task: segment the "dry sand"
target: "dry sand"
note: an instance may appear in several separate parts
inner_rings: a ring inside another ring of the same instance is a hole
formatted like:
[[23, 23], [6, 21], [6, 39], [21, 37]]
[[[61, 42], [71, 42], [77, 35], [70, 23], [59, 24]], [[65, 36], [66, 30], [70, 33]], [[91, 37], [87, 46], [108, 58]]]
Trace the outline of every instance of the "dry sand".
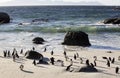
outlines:
[[[100, 71], [95, 73], [78, 72], [74, 72], [80, 69], [82, 67], [86, 65], [84, 64], [80, 64], [80, 61], [78, 57], [77, 60], [74, 60], [73, 57], [73, 55], [77, 52], [75, 51], [66, 51], [68, 56], [72, 59], [73, 59], [74, 63], [73, 64], [72, 68], [74, 68], [74, 71], [72, 72], [65, 71], [66, 67], [71, 63], [69, 61], [65, 61], [65, 59], [63, 53], [64, 52], [54, 52], [53, 58], [54, 56], [55, 60], [55, 61], [59, 59], [63, 60], [65, 66], [63, 67], [55, 65], [46, 65], [40, 64], [36, 66], [35, 66], [32, 64], [33, 60], [25, 59], [27, 58], [21, 57], [24, 55], [19, 55], [21, 56], [19, 60], [18, 58], [16, 62], [15, 61], [14, 63], [12, 58], [4, 58], [1, 50], [0, 57], [0, 78], [120, 78], [120, 74], [116, 74], [115, 72], [115, 68], [116, 66], [120, 67], [120, 61], [118, 61], [118, 56], [120, 56], [120, 51], [112, 51], [112, 53], [107, 53], [106, 50], [96, 50], [92, 49], [90, 50], [82, 50], [78, 52], [80, 57], [84, 58], [84, 62], [85, 64], [85, 60], [88, 59], [91, 61], [89, 62], [93, 62], [94, 59], [93, 56], [97, 56], [98, 60], [95, 62], [97, 62], [97, 66], [94, 68], [96, 68]], [[114, 60], [116, 60], [114, 64], [111, 64], [111, 67], [107, 67], [106, 62], [106, 60], [102, 58], [104, 56], [111, 57], [115, 57], [116, 59]], [[50, 52], [42, 52], [43, 56], [49, 58], [53, 56], [49, 54], [51, 53]], [[19, 67], [21, 64], [21, 62], [24, 66], [24, 71], [21, 71], [19, 68]]]

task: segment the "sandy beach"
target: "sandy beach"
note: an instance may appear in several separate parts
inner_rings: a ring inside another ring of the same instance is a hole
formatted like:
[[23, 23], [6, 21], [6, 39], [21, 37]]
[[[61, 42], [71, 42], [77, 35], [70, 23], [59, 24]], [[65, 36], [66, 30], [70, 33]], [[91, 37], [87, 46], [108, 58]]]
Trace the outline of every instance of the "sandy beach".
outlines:
[[[14, 63], [12, 57], [8, 58], [9, 57], [3, 57], [2, 50], [0, 53], [0, 77], [3, 78], [119, 78], [120, 76], [120, 74], [116, 74], [115, 71], [115, 67], [119, 67], [120, 63], [120, 61], [118, 61], [118, 56], [120, 55], [119, 51], [112, 51], [112, 53], [109, 53], [105, 50], [89, 49], [91, 50], [82, 50], [76, 53], [80, 54], [79, 55], [79, 57], [83, 58], [83, 64], [80, 64], [80, 61], [78, 57], [76, 61], [75, 59], [74, 61], [73, 56], [76, 52], [77, 51], [66, 51], [70, 59], [73, 59], [73, 64], [72, 68], [75, 69], [71, 72], [67, 71], [65, 71], [67, 65], [68, 66], [70, 64], [70, 60], [66, 61], [64, 57], [63, 52], [54, 52], [54, 53], [52, 56], [49, 51], [45, 52], [41, 52], [45, 58], [49, 58], [54, 57], [55, 59], [55, 61], [59, 59], [64, 61], [64, 65], [63, 67], [59, 65], [51, 65], [49, 62], [49, 65], [39, 64], [38, 64], [35, 66], [32, 64], [33, 60], [26, 59], [22, 54], [19, 54], [20, 56], [20, 58], [15, 60], [17, 61], [15, 62]], [[99, 70], [97, 71], [99, 72], [89, 72], [91, 73], [83, 72], [77, 72], [81, 67], [85, 66], [85, 60], [88, 59], [89, 59], [92, 64], [94, 59], [94, 58], [92, 57], [97, 56], [97, 62], [96, 60], [97, 66], [94, 67]], [[106, 64], [106, 60], [101, 57], [105, 57], [104, 56], [113, 58], [114, 56], [115, 58], [115, 62], [113, 65], [112, 63], [110, 67], [109, 68]], [[19, 67], [22, 63], [24, 65], [24, 69], [22, 72], [19, 68]], [[19, 51], [17, 52], [19, 53]]]

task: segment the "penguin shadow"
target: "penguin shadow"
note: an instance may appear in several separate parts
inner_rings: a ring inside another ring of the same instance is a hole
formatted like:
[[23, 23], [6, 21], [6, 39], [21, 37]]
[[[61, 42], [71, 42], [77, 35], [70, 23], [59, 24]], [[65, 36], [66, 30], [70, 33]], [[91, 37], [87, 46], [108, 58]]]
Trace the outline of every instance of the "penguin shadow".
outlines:
[[98, 73], [100, 73], [112, 76], [116, 76], [116, 74], [114, 74], [106, 72], [106, 70], [104, 70], [98, 69]]
[[23, 72], [33, 74], [34, 72], [26, 70], [22, 70]]
[[117, 74], [108, 73], [106, 72], [102, 72], [102, 73], [107, 75], [116, 76]]
[[98, 69], [98, 73], [99, 71], [100, 73], [112, 76], [116, 76], [120, 74], [120, 73], [116, 74], [106, 72], [106, 70], [104, 70]]

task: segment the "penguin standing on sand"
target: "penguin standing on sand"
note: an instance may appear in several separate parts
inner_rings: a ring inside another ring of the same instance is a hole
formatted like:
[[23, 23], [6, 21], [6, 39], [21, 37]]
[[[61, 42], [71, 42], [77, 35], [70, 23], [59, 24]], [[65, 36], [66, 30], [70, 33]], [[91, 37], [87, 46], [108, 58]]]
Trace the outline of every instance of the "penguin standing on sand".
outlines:
[[73, 65], [73, 61], [74, 60], [70, 59], [70, 65]]
[[70, 71], [70, 67], [73, 65], [71, 63], [68, 67], [67, 65], [66, 71]]
[[2, 52], [4, 53], [4, 57], [6, 57], [7, 53], [6, 51]]
[[20, 54], [23, 54], [23, 49], [21, 49]]
[[54, 53], [52, 49], [51, 54], [52, 56]]
[[32, 51], [35, 51], [35, 47], [31, 48], [34, 50]]
[[46, 46], [44, 49], [44, 52], [46, 52], [47, 48], [46, 50]]
[[79, 54], [77, 52], [76, 54], [77, 58], [79, 58]]
[[89, 66], [90, 66], [88, 58], [86, 61], [86, 65]]
[[83, 64], [83, 60], [84, 59], [80, 58], [80, 63]]
[[23, 71], [24, 65], [21, 64], [19, 68], [21, 68], [19, 69]]
[[97, 56], [92, 57], [96, 60], [95, 61], [97, 60]]
[[50, 60], [52, 65], [54, 65], [54, 61], [55, 63], [54, 58], [55, 57], [51, 57]]
[[110, 62], [111, 61], [111, 57], [109, 57]]
[[63, 53], [65, 57], [67, 56], [66, 51], [63, 52], [65, 53]]
[[33, 63], [36, 67], [36, 61], [34, 59]]
[[17, 52], [16, 51], [15, 55], [18, 59], [19, 57], [19, 56]]
[[111, 61], [111, 63], [113, 63], [114, 65], [115, 59], [114, 57]]
[[107, 66], [110, 67], [110, 62], [111, 61], [107, 60]]
[[94, 66], [97, 66], [96, 61], [95, 59], [94, 62]]
[[74, 59], [75, 61], [77, 57], [75, 53], [74, 55]]
[[119, 67], [116, 67], [115, 69], [115, 73], [118, 74], [119, 70]]

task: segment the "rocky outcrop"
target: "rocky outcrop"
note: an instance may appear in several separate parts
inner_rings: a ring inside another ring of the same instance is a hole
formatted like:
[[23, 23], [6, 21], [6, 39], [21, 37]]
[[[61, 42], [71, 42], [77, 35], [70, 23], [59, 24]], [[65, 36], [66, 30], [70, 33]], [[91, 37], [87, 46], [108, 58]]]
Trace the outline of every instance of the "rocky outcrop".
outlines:
[[81, 31], [71, 31], [67, 32], [66, 36], [65, 34], [64, 42], [61, 44], [66, 45], [79, 46], [88, 47], [86, 46], [91, 46], [90, 41], [89, 43], [88, 35], [85, 33]]
[[1, 12], [0, 13], [0, 24], [7, 23], [11, 22], [10, 21], [10, 17], [7, 13]]
[[25, 53], [25, 57], [29, 59], [39, 60], [43, 60], [43, 55], [35, 51], [34, 51], [30, 50], [32, 51], [28, 51]]
[[90, 66], [84, 66], [86, 67], [82, 67], [79, 71], [80, 72], [97, 72], [99, 71], [95, 68]]
[[40, 37], [37, 37], [32, 40], [34, 42], [32, 43], [39, 44], [44, 44], [42, 43], [46, 41], [44, 39]]
[[108, 18], [110, 19], [106, 19], [102, 22], [105, 24], [120, 24], [120, 18]]

